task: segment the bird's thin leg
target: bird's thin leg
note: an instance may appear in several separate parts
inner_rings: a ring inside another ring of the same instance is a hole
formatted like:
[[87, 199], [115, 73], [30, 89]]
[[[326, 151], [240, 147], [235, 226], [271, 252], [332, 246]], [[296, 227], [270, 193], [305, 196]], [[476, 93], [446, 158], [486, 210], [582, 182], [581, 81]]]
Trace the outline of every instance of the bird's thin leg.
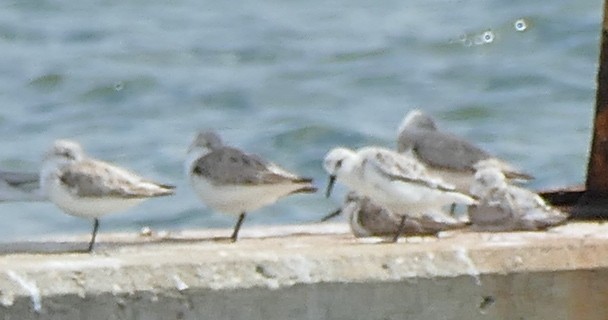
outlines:
[[456, 203], [452, 203], [450, 207], [450, 214], [453, 218], [455, 215]]
[[244, 212], [242, 213], [241, 213], [236, 224], [234, 228], [233, 235], [232, 233], [231, 240], [232, 242], [236, 242], [240, 228], [246, 216], [246, 213]]
[[92, 236], [89, 244], [87, 252], [91, 252], [93, 248], [95, 241], [97, 233], [99, 226], [99, 220], [96, 218], [94, 218], [94, 223], [92, 232]]
[[399, 237], [403, 232], [405, 227], [406, 217], [407, 216], [403, 216], [401, 219], [401, 221], [398, 230], [394, 236], [393, 241], [393, 242], [397, 242]]

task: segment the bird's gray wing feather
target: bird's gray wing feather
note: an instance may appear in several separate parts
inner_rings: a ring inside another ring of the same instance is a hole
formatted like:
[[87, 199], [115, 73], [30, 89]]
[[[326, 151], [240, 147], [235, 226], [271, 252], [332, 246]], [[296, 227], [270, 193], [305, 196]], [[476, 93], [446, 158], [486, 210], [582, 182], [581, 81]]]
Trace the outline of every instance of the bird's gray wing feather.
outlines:
[[100, 161], [91, 161], [87, 160], [69, 165], [61, 169], [59, 173], [60, 180], [75, 194], [82, 197], [98, 198], [102, 197], [135, 198], [145, 198], [155, 196], [171, 195], [174, 187], [159, 184], [145, 180], [131, 172], [108, 164]]
[[490, 154], [467, 141], [459, 137], [437, 131], [411, 130], [404, 132], [408, 138], [414, 152], [423, 162], [429, 166], [462, 171], [475, 171], [474, 165], [481, 160], [491, 158]]
[[285, 170], [274, 164], [264, 160], [258, 156], [247, 154], [237, 149], [228, 147], [224, 147], [213, 151], [197, 160], [194, 164], [192, 168], [193, 173], [207, 178], [217, 184], [233, 185], [237, 184], [242, 185], [268, 184], [285, 183], [300, 183], [310, 182], [310, 179], [302, 178]]

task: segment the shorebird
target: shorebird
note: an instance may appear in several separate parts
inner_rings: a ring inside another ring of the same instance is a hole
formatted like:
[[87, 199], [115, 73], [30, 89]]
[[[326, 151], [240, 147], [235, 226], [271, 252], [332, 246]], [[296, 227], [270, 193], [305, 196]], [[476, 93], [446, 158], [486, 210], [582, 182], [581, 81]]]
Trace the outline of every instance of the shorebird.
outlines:
[[[355, 237], [386, 236], [393, 236], [398, 233], [401, 221], [400, 217], [389, 210], [374, 203], [367, 197], [359, 195], [355, 192], [352, 191], [347, 194], [342, 207], [322, 219], [322, 222], [340, 214], [345, 216]], [[444, 214], [431, 212], [418, 218], [407, 218], [402, 232], [407, 235], [435, 235], [441, 231], [457, 229], [466, 227], [467, 223]]]
[[330, 151], [326, 156], [323, 164], [330, 177], [326, 193], [326, 198], [330, 195], [333, 184], [337, 180], [346, 185], [349, 189], [369, 198], [375, 203], [391, 211], [401, 218], [399, 232], [395, 234], [394, 241], [396, 241], [403, 230], [407, 217], [420, 218], [429, 213], [445, 215], [441, 208], [447, 205], [458, 204], [470, 205], [477, 203], [474, 199], [463, 193], [456, 191], [453, 186], [444, 182], [439, 178], [428, 174], [423, 164], [413, 157], [386, 149], [377, 147], [365, 147], [355, 151], [345, 148], [336, 148]]
[[439, 131], [433, 118], [419, 110], [411, 110], [404, 118], [398, 130], [397, 149], [398, 153], [407, 153], [413, 155], [425, 165], [429, 172], [440, 177], [445, 181], [455, 186], [458, 191], [468, 194], [476, 170], [482, 166], [492, 165], [500, 169], [508, 179], [525, 180], [532, 180], [532, 176], [517, 169], [505, 161], [494, 156], [460, 137], [445, 132]]
[[542, 230], [552, 226], [560, 224], [566, 221], [568, 214], [547, 205], [543, 199], [533, 192], [517, 186], [509, 185], [505, 176], [499, 169], [491, 166], [482, 168], [476, 172], [474, 181], [471, 187], [471, 193], [479, 198], [479, 204], [469, 207], [469, 218], [474, 229], [482, 231], [504, 231], [527, 230]]
[[78, 143], [70, 140], [56, 140], [50, 149], [45, 155], [40, 177], [40, 185], [42, 190], [54, 204], [70, 215], [86, 218], [93, 218], [93, 229], [87, 252], [92, 251], [99, 226], [99, 218], [107, 214], [125, 210], [149, 198], [172, 195], [175, 187], [170, 185], [161, 184], [145, 179], [134, 173], [108, 163], [88, 157]]
[[39, 187], [39, 173], [22, 172], [0, 171], [0, 202], [9, 201], [43, 201], [48, 200], [44, 194], [41, 191]]
[[246, 153], [236, 148], [225, 146], [217, 134], [210, 131], [198, 133], [188, 150], [188, 154], [186, 162], [186, 171], [193, 188], [205, 204], [215, 210], [239, 217], [230, 238], [233, 242], [237, 240], [239, 231], [247, 213], [274, 203], [281, 198], [291, 194], [300, 193], [314, 193], [317, 189], [312, 184], [312, 179], [301, 177], [286, 170], [273, 163], [267, 161], [256, 155]]

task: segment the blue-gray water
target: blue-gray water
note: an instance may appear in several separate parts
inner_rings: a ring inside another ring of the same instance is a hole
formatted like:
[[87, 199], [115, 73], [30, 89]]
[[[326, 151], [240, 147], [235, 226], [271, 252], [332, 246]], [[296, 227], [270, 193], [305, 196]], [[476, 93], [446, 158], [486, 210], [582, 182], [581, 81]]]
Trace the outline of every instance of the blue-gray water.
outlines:
[[[136, 231], [145, 224], [157, 229], [232, 227], [234, 218], [207, 210], [190, 189], [182, 170], [185, 150], [199, 128], [216, 128], [228, 143], [259, 154], [301, 174], [314, 176], [321, 187], [326, 182], [320, 159], [333, 146], [342, 145], [356, 147], [372, 143], [393, 147], [396, 129], [404, 113], [417, 106], [438, 118], [441, 127], [470, 138], [486, 149], [509, 160], [537, 176], [534, 189], [580, 183], [584, 178], [594, 100], [602, 1], [598, 0], [547, 2], [488, 0], [405, 0], [271, 1], [141, 1], [19, 1], [4, 1], [0, 6], [0, 165], [1, 169], [37, 170], [43, 153], [56, 138], [72, 138], [80, 141], [91, 155], [129, 168], [144, 175], [179, 186], [176, 197], [151, 200], [127, 212], [102, 218], [101, 233], [113, 230]], [[0, 240], [64, 233], [89, 233], [89, 221], [65, 215], [51, 203], [0, 203]], [[297, 223], [319, 219], [341, 201], [339, 193], [328, 201], [320, 194], [291, 197], [250, 215], [243, 228], [256, 224]], [[513, 24], [520, 18], [528, 24], [525, 32], [517, 31]], [[479, 36], [490, 29], [495, 38], [487, 44]]]

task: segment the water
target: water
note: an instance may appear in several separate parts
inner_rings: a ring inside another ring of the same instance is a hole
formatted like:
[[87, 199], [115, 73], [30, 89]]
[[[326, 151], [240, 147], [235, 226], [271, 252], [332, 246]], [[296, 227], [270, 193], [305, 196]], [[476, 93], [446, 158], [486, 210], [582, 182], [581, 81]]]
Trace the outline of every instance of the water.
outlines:
[[[136, 231], [145, 224], [157, 229], [232, 227], [234, 219], [205, 209], [183, 177], [182, 161], [193, 134], [200, 128], [216, 128], [229, 143], [264, 156], [299, 173], [315, 177], [320, 187], [326, 183], [320, 160], [333, 145], [358, 147], [371, 143], [394, 147], [395, 131], [404, 113], [417, 106], [438, 118], [440, 126], [467, 137], [537, 176], [533, 188], [554, 187], [580, 183], [584, 178], [593, 109], [602, 3], [598, 0], [585, 0], [558, 3], [490, 0], [341, 1], [323, 2], [297, 1], [231, 2], [183, 0], [173, 1], [4, 1], [0, 6], [0, 168], [20, 170], [37, 170], [43, 153], [56, 138], [72, 138], [80, 141], [91, 155], [125, 166], [152, 178], [179, 186], [176, 197], [151, 200], [127, 212], [102, 218], [101, 231]], [[53, 234], [90, 232], [90, 222], [63, 214], [51, 204], [9, 203], [0, 205], [0, 241]], [[329, 201], [321, 195], [291, 197], [251, 215], [244, 225], [305, 222], [321, 218], [341, 201], [339, 194]], [[523, 31], [514, 24], [523, 20], [527, 26]]]

